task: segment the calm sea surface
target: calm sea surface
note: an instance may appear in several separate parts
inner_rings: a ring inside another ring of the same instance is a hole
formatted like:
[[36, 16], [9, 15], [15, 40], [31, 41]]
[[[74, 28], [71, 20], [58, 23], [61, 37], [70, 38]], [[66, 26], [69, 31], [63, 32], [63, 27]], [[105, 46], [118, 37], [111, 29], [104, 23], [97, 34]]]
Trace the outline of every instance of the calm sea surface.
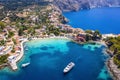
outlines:
[[[19, 67], [19, 70], [15, 72], [11, 71], [7, 68], [1, 71], [0, 72], [0, 80], [112, 80], [105, 66], [105, 63], [104, 63], [108, 57], [108, 55], [104, 54], [104, 50], [103, 52], [104, 47], [100, 45], [96, 44], [88, 44], [80, 45], [72, 42], [68, 40], [49, 39], [44, 39], [46, 40], [36, 40], [25, 43], [25, 55], [22, 60], [18, 63]], [[71, 61], [75, 63], [75, 67], [67, 74], [65, 74], [64, 75], [63, 70], [70, 61], [71, 63]], [[27, 62], [31, 62], [29, 63], [31, 64], [24, 68], [21, 67], [22, 64]], [[29, 50], [26, 50], [27, 49]]]
[[98, 8], [94, 9], [88, 10], [83, 10], [76, 12], [70, 12], [64, 13], [64, 16], [68, 18], [70, 22], [67, 24], [69, 24], [76, 28], [81, 28], [85, 30], [88, 29], [96, 30], [100, 30], [101, 33], [113, 33], [117, 34], [120, 33], [120, 8]]

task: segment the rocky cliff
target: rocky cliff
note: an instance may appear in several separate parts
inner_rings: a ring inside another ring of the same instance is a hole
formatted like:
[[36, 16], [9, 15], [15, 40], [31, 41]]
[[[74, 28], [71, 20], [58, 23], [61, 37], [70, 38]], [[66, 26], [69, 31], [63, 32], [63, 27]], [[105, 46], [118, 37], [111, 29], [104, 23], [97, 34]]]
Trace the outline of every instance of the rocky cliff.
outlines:
[[116, 7], [120, 6], [120, 0], [0, 0], [0, 4], [4, 5], [5, 6], [9, 9], [15, 9], [22, 6], [26, 6], [36, 4], [43, 5], [51, 3], [55, 5], [61, 9], [63, 11], [76, 11], [80, 9], [88, 9], [98, 7], [114, 7], [118, 6]]
[[116, 7], [120, 6], [120, 0], [53, 0], [53, 4], [57, 6], [63, 11], [76, 11], [80, 9], [88, 9], [98, 7]]

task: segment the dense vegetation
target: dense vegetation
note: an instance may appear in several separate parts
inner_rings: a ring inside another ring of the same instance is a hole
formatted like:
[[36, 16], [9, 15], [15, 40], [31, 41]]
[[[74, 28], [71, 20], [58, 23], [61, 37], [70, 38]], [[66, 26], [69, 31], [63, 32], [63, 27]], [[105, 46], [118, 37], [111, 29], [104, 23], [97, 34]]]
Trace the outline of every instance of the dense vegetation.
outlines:
[[0, 20], [4, 19], [7, 15], [8, 12], [11, 11], [19, 10], [20, 11], [24, 9], [26, 7], [33, 5], [37, 5], [44, 6], [49, 4], [50, 2], [46, 0], [0, 0], [0, 5], [1, 5], [4, 7], [0, 9]]
[[91, 30], [87, 30], [85, 31], [86, 33], [86, 41], [90, 41], [91, 40], [96, 41], [101, 39], [102, 37], [101, 33], [97, 30], [93, 31]]
[[115, 64], [119, 65], [117, 66], [120, 67], [120, 35], [119, 37], [111, 38], [107, 38], [106, 40], [108, 47], [112, 52], [113, 50], [114, 60]]
[[0, 21], [0, 34], [5, 27], [5, 24], [4, 23]]
[[5, 45], [5, 41], [4, 40], [0, 40], [0, 46], [1, 46]]
[[16, 9], [25, 7], [31, 5], [37, 4], [41, 5], [45, 5], [49, 3], [48, 2], [44, 0], [0, 0], [0, 4], [1, 3], [4, 5], [5, 9], [10, 10], [16, 10]]
[[55, 28], [55, 27], [51, 25], [50, 27], [47, 27], [47, 33], [48, 35], [53, 34], [56, 36], [60, 35], [60, 31], [59, 28]]
[[0, 65], [6, 63], [7, 63], [7, 59], [9, 55], [2, 55], [4, 56], [0, 56]]

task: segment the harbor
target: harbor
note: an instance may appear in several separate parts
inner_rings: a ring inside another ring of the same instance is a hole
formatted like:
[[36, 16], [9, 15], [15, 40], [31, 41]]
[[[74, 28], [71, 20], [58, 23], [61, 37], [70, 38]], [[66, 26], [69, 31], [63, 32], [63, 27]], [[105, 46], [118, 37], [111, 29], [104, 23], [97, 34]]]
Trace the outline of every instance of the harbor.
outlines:
[[[11, 56], [8, 58], [10, 60], [8, 61], [12, 69], [12, 70], [17, 70], [19, 68], [17, 67], [17, 62], [24, 56], [24, 47], [23, 47], [24, 42], [29, 41], [26, 39], [24, 41], [21, 42], [21, 50], [17, 56], [15, 55], [15, 57], [14, 56]], [[10, 58], [10, 59], [9, 58]]]
[[[17, 64], [18, 61], [21, 60], [24, 55], [24, 45], [23, 44], [28, 41], [27, 39], [23, 39], [23, 41], [21, 43], [21, 50], [17, 56], [15, 55], [10, 56], [8, 59], [9, 61], [8, 60], [10, 67], [11, 65], [12, 70], [14, 70], [14, 71], [18, 69]], [[41, 40], [46, 39], [64, 39], [73, 40], [71, 39], [66, 37], [60, 36], [51, 36], [51, 37], [37, 38], [32, 38], [32, 40], [40, 40], [43, 39]]]
[[[53, 38], [47, 39], [49, 38], [45, 38], [43, 39], [39, 39], [28, 41], [25, 43], [25, 47], [26, 45], [28, 49], [24, 54], [24, 59], [20, 61], [22, 62], [17, 63], [19, 70], [16, 71], [10, 75], [6, 73], [6, 75], [9, 77], [13, 76], [14, 80], [23, 80], [28, 78], [29, 80], [33, 80], [34, 78], [43, 80], [56, 79], [62, 80], [71, 78], [72, 80], [81, 79], [81, 80], [84, 79], [96, 80], [100, 73], [102, 68], [104, 65], [103, 57], [105, 56], [102, 52], [102, 47], [94, 48], [94, 51], [91, 52], [91, 48], [86, 49], [87, 44], [84, 46], [80, 46], [82, 45], [72, 42], [71, 40], [62, 38], [62, 39]], [[105, 73], [105, 76], [106, 77], [101, 76], [98, 78], [103, 79], [113, 80], [108, 76], [107, 78], [106, 76], [110, 74], [109, 73]], [[75, 65], [68, 68], [67, 66], [68, 66], [70, 62], [73, 62]], [[14, 75], [18, 76], [22, 76], [18, 78], [14, 78]], [[94, 65], [89, 65], [88, 67], [88, 64], [96, 64]], [[25, 64], [25, 67], [22, 67], [23, 64]], [[94, 74], [98, 74], [96, 76], [92, 75]], [[93, 44], [89, 44], [90, 47], [90, 45], [94, 46]], [[65, 74], [64, 72], [64, 68], [66, 72]], [[26, 64], [26, 63], [31, 63], [27, 65]], [[67, 69], [67, 70], [65, 69], [66, 67]], [[100, 63], [102, 62], [103, 64]], [[89, 68], [92, 67], [91, 69]], [[85, 76], [88, 75], [87, 77]], [[98, 52], [99, 50], [99, 54]], [[0, 73], [1, 75], [1, 71]], [[51, 73], [52, 71], [52, 75]], [[47, 78], [46, 76], [47, 74]], [[0, 78], [1, 80], [1, 76]], [[96, 73], [97, 72], [99, 73]], [[16, 74], [17, 73], [19, 74]], [[54, 76], [55, 75], [57, 76]], [[53, 76], [55, 77], [52, 77]]]

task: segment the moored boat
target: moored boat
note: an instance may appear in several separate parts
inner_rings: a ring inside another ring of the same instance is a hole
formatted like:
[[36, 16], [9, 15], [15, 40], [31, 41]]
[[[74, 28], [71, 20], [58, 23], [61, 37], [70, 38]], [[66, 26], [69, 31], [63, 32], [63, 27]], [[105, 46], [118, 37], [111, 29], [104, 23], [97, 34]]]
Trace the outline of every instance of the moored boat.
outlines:
[[64, 68], [63, 72], [66, 73], [70, 71], [75, 65], [73, 62], [71, 62]]
[[30, 63], [29, 62], [27, 63], [22, 64], [22, 67], [25, 67], [29, 65]]

